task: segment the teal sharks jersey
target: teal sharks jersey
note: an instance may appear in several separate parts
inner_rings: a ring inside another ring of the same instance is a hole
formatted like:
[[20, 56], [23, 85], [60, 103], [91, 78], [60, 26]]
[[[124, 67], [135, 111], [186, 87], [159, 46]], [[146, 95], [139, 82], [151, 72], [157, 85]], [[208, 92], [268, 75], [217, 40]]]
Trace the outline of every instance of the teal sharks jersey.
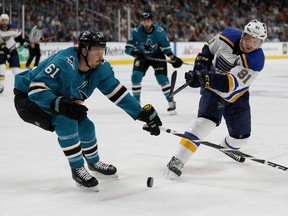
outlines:
[[110, 100], [130, 115], [133, 119], [137, 118], [139, 114], [143, 109], [134, 97], [127, 91], [126, 87], [121, 84], [118, 79], [114, 76], [114, 72], [109, 62], [103, 60], [101, 64], [95, 69], [90, 69], [88, 72], [84, 73], [78, 71], [79, 60], [77, 54], [77, 48], [72, 47], [61, 51], [53, 55], [41, 62], [38, 66], [31, 70], [25, 71], [15, 76], [15, 88], [28, 94], [30, 100], [34, 102], [46, 112], [51, 113], [50, 108], [50, 104], [56, 97], [61, 96], [83, 100], [87, 99], [93, 92], [97, 88]]
[[132, 31], [129, 39], [126, 44], [125, 51], [126, 54], [131, 55], [132, 50], [135, 50], [140, 51], [144, 53], [146, 57], [152, 57], [156, 54], [161, 52], [168, 56], [173, 54], [170, 45], [167, 35], [164, 29], [160, 26], [156, 24], [153, 24], [152, 27], [153, 28], [152, 32], [148, 33], [146, 33], [141, 25]]

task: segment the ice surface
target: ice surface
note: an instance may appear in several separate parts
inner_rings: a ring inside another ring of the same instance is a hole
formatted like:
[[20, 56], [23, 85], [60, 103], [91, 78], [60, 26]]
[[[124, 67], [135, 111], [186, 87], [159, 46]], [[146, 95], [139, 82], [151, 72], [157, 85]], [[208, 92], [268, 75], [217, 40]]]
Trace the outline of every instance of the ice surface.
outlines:
[[[56, 135], [23, 122], [18, 116], [13, 105], [13, 76], [7, 71], [5, 90], [0, 97], [0, 128], [1, 134], [0, 167], [0, 216], [65, 216], [109, 215], [142, 216], [184, 216], [188, 215], [215, 216], [231, 215], [236, 216], [260, 215], [265, 216], [288, 216], [288, 173], [249, 160], [243, 164], [235, 162], [217, 150], [202, 145], [185, 166], [181, 178], [174, 180], [166, 179], [162, 174], [173, 153], [177, 150], [179, 138], [163, 133], [157, 137], [151, 136], [141, 129], [143, 123], [132, 120], [127, 114], [112, 103], [97, 90], [85, 103], [89, 109], [89, 116], [95, 123], [101, 159], [118, 167], [119, 179], [99, 179], [99, 193], [88, 192], [76, 187], [71, 175], [68, 163], [58, 144]], [[265, 69], [251, 87], [252, 133], [250, 144], [242, 149], [245, 153], [277, 163], [288, 166], [288, 143], [287, 139], [288, 125], [287, 121], [288, 99], [288, 60], [271, 60], [266, 62]], [[150, 68], [143, 80], [142, 104], [152, 103], [161, 116], [164, 126], [183, 132], [196, 117], [200, 90], [187, 87], [175, 96], [178, 115], [170, 117], [166, 110], [168, 105], [154, 76], [154, 72]], [[121, 82], [131, 89], [130, 78], [132, 66], [114, 66], [115, 73]], [[220, 142], [227, 133], [224, 120], [207, 139], [216, 143]], [[189, 66], [182, 66], [178, 71], [178, 77], [176, 88], [183, 84], [184, 72], [188, 70]], [[149, 176], [154, 177], [154, 185], [151, 189], [145, 185]], [[169, 76], [175, 70], [169, 66]]]

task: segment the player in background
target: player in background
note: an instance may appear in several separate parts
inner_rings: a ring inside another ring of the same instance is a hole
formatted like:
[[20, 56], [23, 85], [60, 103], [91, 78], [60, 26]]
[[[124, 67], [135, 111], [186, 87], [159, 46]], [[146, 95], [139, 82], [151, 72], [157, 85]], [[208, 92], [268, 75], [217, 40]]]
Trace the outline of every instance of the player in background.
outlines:
[[114, 175], [117, 170], [115, 166], [100, 161], [94, 123], [87, 116], [87, 107], [81, 103], [93, 93], [93, 91], [97, 88], [111, 101], [116, 105], [121, 108], [135, 120], [145, 121], [148, 126], [151, 135], [160, 135], [159, 128], [162, 124], [155, 109], [150, 104], [146, 105], [142, 108], [138, 102], [114, 76], [114, 72], [110, 64], [102, 58], [106, 48], [106, 41], [98, 32], [84, 31], [79, 37], [78, 41], [79, 47], [73, 47], [60, 51], [41, 62], [38, 66], [18, 74], [15, 78], [14, 100], [16, 109], [20, 117], [25, 121], [33, 124], [49, 131], [55, 131], [58, 137], [58, 141], [69, 162], [71, 169], [73, 178], [79, 186], [97, 190], [98, 180], [88, 172], [84, 166], [84, 159], [86, 160], [89, 170], [101, 173], [105, 175]]
[[6, 69], [6, 62], [8, 61], [9, 64], [13, 74], [15, 75], [19, 73], [20, 71], [20, 65], [16, 43], [20, 42], [21, 45], [28, 46], [28, 42], [22, 38], [21, 33], [17, 28], [16, 24], [9, 23], [9, 16], [6, 14], [2, 14], [0, 17], [0, 92], [1, 94], [4, 90], [4, 85]]
[[[249, 88], [252, 83], [260, 73], [264, 66], [265, 57], [261, 46], [264, 42], [267, 36], [267, 29], [265, 24], [256, 20], [251, 20], [244, 28], [244, 32], [229, 28], [225, 29], [204, 45], [202, 52], [197, 55], [193, 71], [185, 73], [186, 82], [193, 88], [201, 87], [201, 95], [198, 112], [198, 117], [191, 126], [185, 133], [193, 138], [202, 140], [210, 134], [221, 122], [222, 116], [225, 119], [228, 131], [228, 134], [220, 144], [220, 145], [233, 150], [238, 150], [247, 143], [251, 132], [251, 118], [249, 100]], [[196, 151], [201, 143], [185, 139], [181, 139], [178, 150], [168, 164], [168, 170], [164, 173], [168, 177], [173, 178], [181, 175], [183, 166]], [[224, 153], [239, 162], [244, 162], [245, 158], [230, 153]]]
[[35, 56], [35, 58], [34, 66], [37, 66], [39, 63], [41, 56], [40, 44], [40, 40], [44, 38], [44, 32], [43, 25], [41, 19], [39, 19], [38, 18], [37, 23], [31, 30], [29, 35], [29, 39], [30, 43], [29, 46], [29, 57], [26, 63], [26, 68], [29, 69], [31, 63]]
[[125, 53], [134, 57], [135, 57], [131, 79], [132, 81], [132, 92], [134, 97], [140, 102], [141, 88], [141, 83], [144, 76], [149, 67], [152, 66], [155, 72], [156, 79], [158, 83], [161, 87], [164, 95], [168, 102], [168, 111], [171, 115], [176, 114], [176, 104], [172, 97], [169, 96], [170, 88], [170, 83], [167, 74], [167, 63], [162, 61], [149, 60], [149, 58], [154, 58], [166, 60], [165, 55], [169, 57], [173, 62], [174, 60], [173, 67], [178, 68], [183, 64], [182, 60], [174, 55], [171, 49], [170, 44], [165, 31], [162, 27], [157, 24], [153, 24], [153, 19], [152, 14], [148, 13], [143, 13], [141, 17], [141, 24], [135, 29], [131, 33], [130, 39], [127, 42], [125, 48]]

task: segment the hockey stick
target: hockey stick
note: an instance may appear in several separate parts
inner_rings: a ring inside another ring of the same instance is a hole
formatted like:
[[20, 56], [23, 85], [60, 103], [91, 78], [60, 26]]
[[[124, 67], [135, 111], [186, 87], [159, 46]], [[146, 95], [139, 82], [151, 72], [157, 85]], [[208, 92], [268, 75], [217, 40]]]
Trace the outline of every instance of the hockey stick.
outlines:
[[45, 38], [41, 40], [34, 42], [37, 43], [42, 42], [46, 42], [54, 38], [55, 38], [55, 36], [52, 36]]
[[170, 89], [169, 96], [172, 97], [173, 95], [172, 94], [174, 90], [176, 82], [177, 76], [177, 71], [176, 70], [172, 73], [171, 78]]
[[[163, 62], [167, 62], [172, 64], [173, 62], [174, 64], [174, 61], [170, 60], [155, 58], [150, 58], [152, 57], [146, 59], [150, 60]], [[195, 65], [193, 63], [189, 63], [183, 62], [182, 64], [193, 66]]]
[[49, 36], [51, 37], [44, 38], [44, 39], [33, 42], [30, 42], [30, 44], [34, 43], [35, 45], [35, 43], [46, 42], [53, 39], [54, 38], [56, 37], [54, 36]]
[[168, 128], [160, 127], [160, 130], [173, 135], [187, 139], [192, 141], [196, 141], [200, 143], [209, 147], [217, 149], [222, 152], [224, 153], [226, 152], [231, 153], [256, 162], [267, 165], [273, 168], [279, 169], [283, 171], [288, 171], [288, 167], [283, 166], [267, 160], [261, 159], [255, 157], [239, 151], [231, 150], [221, 146], [207, 141], [199, 140], [194, 140], [189, 136], [187, 135]]
[[172, 97], [179, 92], [185, 88], [190, 84], [190, 80], [189, 82], [185, 83], [174, 91], [175, 92], [170, 93], [170, 97]]

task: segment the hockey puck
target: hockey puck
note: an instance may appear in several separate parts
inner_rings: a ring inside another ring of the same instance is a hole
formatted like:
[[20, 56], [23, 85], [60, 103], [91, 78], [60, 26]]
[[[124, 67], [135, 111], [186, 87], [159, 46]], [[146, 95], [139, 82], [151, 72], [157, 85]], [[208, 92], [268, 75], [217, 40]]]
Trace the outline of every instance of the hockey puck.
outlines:
[[147, 187], [151, 187], [149, 188], [153, 187], [153, 180], [154, 182], [153, 177], [148, 177], [147, 180]]

